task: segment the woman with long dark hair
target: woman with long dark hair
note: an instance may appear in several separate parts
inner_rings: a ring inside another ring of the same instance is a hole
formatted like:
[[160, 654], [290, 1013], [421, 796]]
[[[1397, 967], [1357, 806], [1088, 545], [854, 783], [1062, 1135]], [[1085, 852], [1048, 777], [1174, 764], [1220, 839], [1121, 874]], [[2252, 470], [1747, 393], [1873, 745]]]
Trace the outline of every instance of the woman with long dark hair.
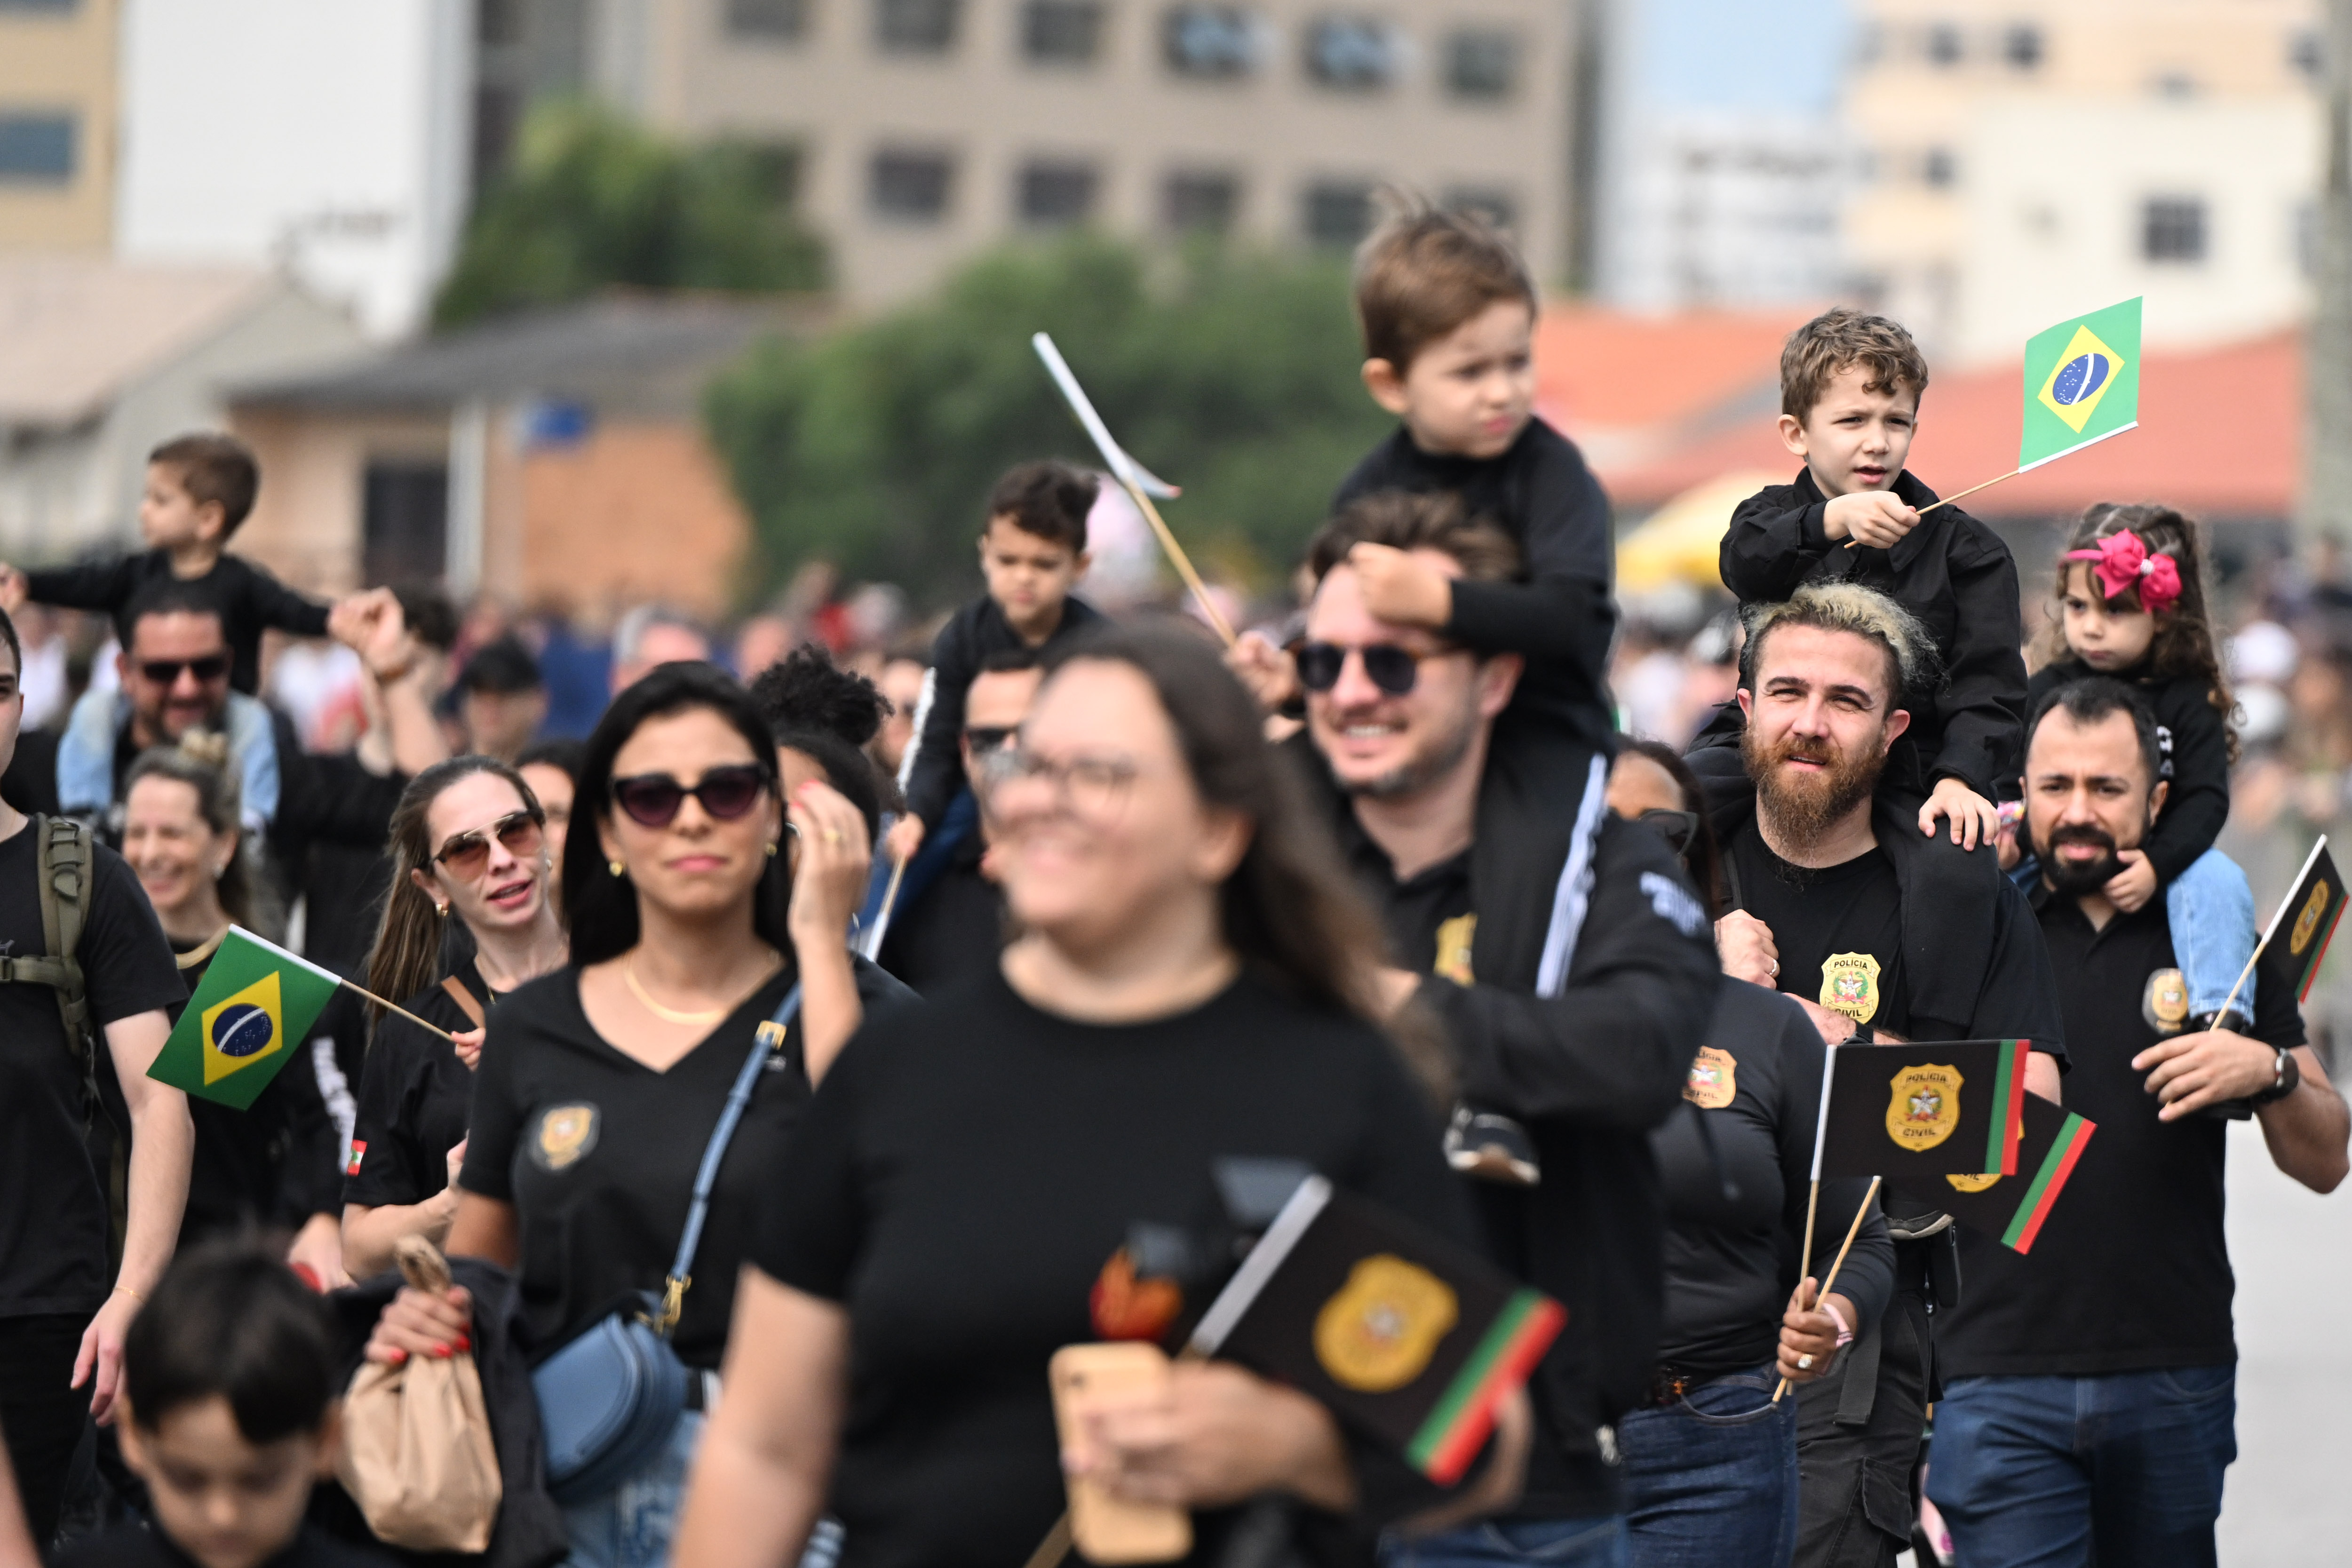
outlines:
[[488, 757], [469, 754], [437, 763], [410, 780], [390, 821], [388, 850], [393, 874], [368, 963], [367, 985], [377, 996], [404, 998], [404, 1010], [458, 1037], [458, 1045], [371, 1003], [371, 1028], [343, 1191], [342, 1232], [347, 1264], [362, 1278], [391, 1266], [395, 1242], [417, 1233], [438, 1244], [446, 1234], [458, 1201], [450, 1176], [461, 1162], [476, 1065], [488, 1011], [523, 984], [562, 965], [568, 950], [555, 905], [543, 806], [517, 770]]
[[[812, 780], [783, 798], [769, 723], [741, 687], [706, 663], [666, 664], [622, 692], [588, 741], [562, 880], [571, 941], [570, 964], [520, 989], [489, 1016], [447, 1252], [487, 1259], [517, 1272], [531, 1342], [541, 1355], [569, 1343], [641, 1292], [661, 1296], [669, 1345], [693, 1375], [667, 1443], [630, 1473], [567, 1508], [575, 1563], [636, 1568], [667, 1561], [672, 1521], [726, 1345], [737, 1278], [756, 1220], [776, 1199], [775, 1168], [799, 1126], [811, 1090], [872, 1003], [905, 990], [845, 950], [848, 921], [865, 889], [866, 843], [857, 811], [826, 784]], [[446, 1352], [468, 1331], [469, 1302], [404, 1289], [382, 1318], [368, 1353], [381, 1362]], [[748, 1097], [727, 1144], [688, 1279], [668, 1282], [703, 1157], [740, 1079]]]
[[[828, 1498], [845, 1531], [845, 1563], [1023, 1563], [1063, 1510], [1064, 1462], [1048, 1399], [1047, 1360], [1059, 1346], [1104, 1337], [1088, 1303], [1134, 1222], [1192, 1223], [1210, 1192], [1212, 1162], [1238, 1153], [1294, 1160], [1443, 1232], [1468, 1224], [1430, 1108], [1372, 1017], [1375, 933], [1289, 774], [1261, 740], [1256, 707], [1207, 646], [1173, 626], [1113, 628], [1058, 650], [1018, 742], [992, 767], [991, 799], [1010, 909], [1022, 930], [994, 973], [874, 1019], [834, 1071], [775, 1184], [770, 1222], [744, 1275], [722, 1405], [704, 1450], [677, 1551], [684, 1568], [783, 1568], [801, 1550]], [[1116, 1495], [1192, 1510], [1199, 1561], [1216, 1561], [1244, 1513], [1312, 1555], [1370, 1548], [1364, 1522], [1391, 1516], [1408, 1496], [1379, 1479], [1315, 1400], [1224, 1363], [1178, 1363], [1164, 1396], [1100, 1416], [1087, 1429], [1087, 1473]]]

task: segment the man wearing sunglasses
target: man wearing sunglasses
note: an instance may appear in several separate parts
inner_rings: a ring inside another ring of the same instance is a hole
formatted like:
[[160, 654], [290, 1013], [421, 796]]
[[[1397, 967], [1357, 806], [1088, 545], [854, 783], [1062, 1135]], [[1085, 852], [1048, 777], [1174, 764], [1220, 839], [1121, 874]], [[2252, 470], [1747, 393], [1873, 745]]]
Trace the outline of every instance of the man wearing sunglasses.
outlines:
[[1451, 579], [1503, 583], [1519, 572], [1517, 546], [1496, 528], [1466, 520], [1442, 498], [1386, 494], [1352, 502], [1313, 542], [1308, 565], [1318, 583], [1294, 664], [1307, 700], [1308, 753], [1351, 867], [1383, 914], [1394, 965], [1382, 975], [1391, 1005], [1423, 1006], [1442, 1025], [1462, 1101], [1452, 1154], [1468, 1171], [1485, 1141], [1468, 1117], [1507, 1118], [1533, 1186], [1472, 1179], [1503, 1262], [1569, 1307], [1570, 1323], [1531, 1384], [1539, 1428], [1522, 1499], [1505, 1518], [1412, 1543], [1412, 1562], [1434, 1568], [1524, 1559], [1570, 1566], [1623, 1560], [1622, 1509], [1602, 1429], [1645, 1398], [1662, 1307], [1662, 1208], [1645, 1133], [1675, 1107], [1720, 978], [1704, 914], [1660, 836], [1605, 811], [1606, 759], [1585, 749], [1570, 776], [1586, 781], [1584, 798], [1551, 799], [1539, 782], [1559, 776], [1557, 750], [1574, 737], [1516, 731], [1541, 715], [1506, 715], [1523, 667], [1518, 654], [1481, 654], [1371, 614], [1348, 552], [1360, 543], [1387, 545]]

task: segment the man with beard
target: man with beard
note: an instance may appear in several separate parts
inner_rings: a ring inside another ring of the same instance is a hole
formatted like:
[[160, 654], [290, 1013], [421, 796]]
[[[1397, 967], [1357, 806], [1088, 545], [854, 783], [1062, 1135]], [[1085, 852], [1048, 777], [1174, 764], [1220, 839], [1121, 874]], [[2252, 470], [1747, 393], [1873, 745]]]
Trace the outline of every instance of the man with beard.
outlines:
[[[1931, 643], [1916, 619], [1883, 595], [1848, 583], [1803, 586], [1788, 603], [1751, 610], [1739, 701], [1747, 721], [1741, 746], [1752, 791], [1727, 792], [1713, 811], [1734, 910], [1717, 924], [1725, 973], [1793, 994], [1829, 1042], [2023, 1037], [2034, 1043], [2027, 1086], [2057, 1100], [2063, 1031], [2051, 968], [2021, 893], [2000, 871], [1990, 845], [1966, 852], [1922, 835], [1912, 813], [1874, 793], [1887, 754], [1938, 679]], [[1912, 1476], [1935, 1369], [1928, 1314], [1958, 1296], [1948, 1216], [1888, 1212], [1896, 1244], [1895, 1293], [1879, 1322], [1851, 1325], [1856, 1339], [1828, 1374], [1800, 1394], [1801, 1522], [1796, 1562], [1808, 1567], [1891, 1564], [1910, 1539]], [[1836, 1236], [1852, 1216], [1824, 1213], [1821, 1227]]]
[[1970, 1233], [1960, 1243], [1969, 1297], [1937, 1326], [1946, 1394], [1937, 1410], [1928, 1491], [1951, 1529], [1962, 1565], [2041, 1563], [2212, 1564], [2225, 1468], [2235, 1458], [2232, 1279], [2223, 1226], [2226, 1131], [2221, 1112], [2250, 1102], [2274, 1164], [2301, 1184], [2325, 1194], [2344, 1180], [2352, 1119], [2308, 1047], [2294, 997], [2282, 986], [2260, 986], [2248, 1032], [2186, 1030], [2188, 1005], [2162, 900], [2126, 914], [2103, 894], [2122, 851], [2140, 846], [2166, 804], [2155, 720], [2137, 694], [2116, 679], [2095, 677], [2050, 692], [2029, 722], [2024, 782], [2027, 836], [2040, 861], [2032, 900], [2058, 974], [2073, 1061], [2067, 1101], [2098, 1131], [2027, 1256]]
[[[1383, 544], [1452, 579], [1502, 583], [1519, 571], [1517, 547], [1496, 528], [1467, 521], [1453, 497], [1384, 492], [1351, 502], [1309, 547], [1316, 589], [1295, 663], [1307, 696], [1307, 732], [1297, 745], [1325, 795], [1351, 867], [1383, 914], [1394, 965], [1381, 975], [1391, 1004], [1435, 1016], [1462, 1102], [1456, 1132], [1475, 1110], [1525, 1142], [1514, 1162], [1540, 1179], [1533, 1185], [1473, 1180], [1499, 1261], [1567, 1305], [1570, 1322], [1531, 1383], [1538, 1425], [1521, 1499], [1505, 1517], [1397, 1546], [1393, 1561], [1427, 1568], [1538, 1561], [1561, 1567], [1622, 1563], [1626, 1542], [1608, 1426], [1647, 1398], [1661, 1310], [1663, 1208], [1646, 1135], [1675, 1106], [1720, 984], [1704, 913], [1662, 837], [1605, 810], [1606, 757], [1584, 748], [1567, 776], [1586, 780], [1581, 798], [1546, 798], [1542, 786], [1573, 737], [1515, 728], [1550, 721], [1511, 710], [1522, 657], [1474, 650], [1370, 613], [1350, 551]], [[1478, 1166], [1477, 1142], [1451, 1145], [1457, 1170]]]

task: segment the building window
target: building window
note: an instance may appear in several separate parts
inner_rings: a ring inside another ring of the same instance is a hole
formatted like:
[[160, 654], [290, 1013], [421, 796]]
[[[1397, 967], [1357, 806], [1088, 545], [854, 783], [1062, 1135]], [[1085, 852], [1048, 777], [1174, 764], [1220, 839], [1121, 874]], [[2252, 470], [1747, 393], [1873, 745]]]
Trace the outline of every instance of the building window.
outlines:
[[1449, 209], [1478, 216], [1496, 228], [1507, 232], [1515, 226], [1517, 207], [1514, 197], [1505, 189], [1488, 186], [1459, 186], [1449, 190], [1444, 196], [1444, 205]]
[[1229, 174], [1212, 172], [1181, 172], [1169, 175], [1162, 187], [1162, 220], [1169, 231], [1224, 235], [1232, 230], [1239, 209], [1240, 182]]
[[77, 0], [0, 0], [0, 13], [19, 12], [58, 14], [70, 14], [76, 7]]
[[1930, 148], [1923, 154], [1920, 167], [1921, 180], [1931, 188], [1943, 189], [1950, 187], [1957, 180], [1957, 161], [1951, 151], [1945, 148]]
[[2308, 80], [2316, 82], [2323, 77], [2326, 64], [2325, 37], [2318, 29], [2304, 28], [2291, 34], [2288, 44], [2288, 60], [2291, 68]]
[[0, 183], [65, 184], [72, 180], [76, 160], [76, 123], [69, 114], [0, 114]]
[[1249, 13], [1237, 7], [1191, 4], [1173, 6], [1166, 14], [1163, 27], [1163, 52], [1169, 68], [1178, 75], [1209, 79], [1245, 77], [1256, 69], [1259, 52], [1257, 32]]
[[2200, 197], [2154, 197], [2144, 203], [2142, 217], [2142, 255], [2147, 262], [2200, 264], [2206, 258], [2208, 244], [2206, 205]]
[[961, 7], [958, 0], [876, 0], [875, 37], [877, 47], [887, 54], [942, 54], [954, 47]]
[[1303, 204], [1303, 226], [1307, 241], [1318, 247], [1336, 248], [1353, 247], [1370, 231], [1373, 214], [1372, 185], [1360, 182], [1318, 182], [1307, 188]]
[[1464, 29], [1452, 34], [1445, 43], [1444, 63], [1446, 88], [1454, 98], [1474, 100], [1499, 100], [1510, 96], [1516, 84], [1519, 40], [1514, 33], [1490, 29]]
[[1059, 226], [1082, 223], [1093, 215], [1099, 184], [1098, 172], [1093, 165], [1080, 162], [1039, 160], [1028, 163], [1019, 171], [1017, 196], [1018, 216], [1024, 224], [1034, 226]]
[[1394, 34], [1378, 18], [1357, 16], [1330, 16], [1311, 21], [1305, 33], [1305, 65], [1308, 77], [1322, 86], [1346, 90], [1377, 90], [1391, 85], [1397, 74], [1399, 52]]
[[1948, 24], [1939, 24], [1927, 28], [1924, 40], [1924, 53], [1929, 63], [1938, 68], [1948, 68], [1958, 66], [1963, 58], [1964, 42], [1959, 28]]
[[869, 203], [877, 216], [899, 222], [936, 222], [945, 216], [952, 181], [952, 162], [945, 153], [891, 151], [876, 153], [870, 170]]
[[1028, 0], [1022, 12], [1022, 38], [1024, 56], [1032, 62], [1055, 64], [1087, 64], [1096, 59], [1099, 49], [1104, 7], [1094, 0]]
[[2002, 58], [2011, 68], [2023, 72], [2038, 68], [2043, 59], [2044, 43], [2041, 28], [2033, 24], [2021, 23], [2008, 26], [2002, 36]]
[[726, 0], [725, 16], [726, 31], [730, 37], [765, 42], [793, 42], [806, 37], [808, 22], [808, 0]]
[[378, 459], [367, 462], [362, 472], [362, 581], [370, 585], [440, 580], [447, 571], [446, 531], [449, 472], [446, 464]]

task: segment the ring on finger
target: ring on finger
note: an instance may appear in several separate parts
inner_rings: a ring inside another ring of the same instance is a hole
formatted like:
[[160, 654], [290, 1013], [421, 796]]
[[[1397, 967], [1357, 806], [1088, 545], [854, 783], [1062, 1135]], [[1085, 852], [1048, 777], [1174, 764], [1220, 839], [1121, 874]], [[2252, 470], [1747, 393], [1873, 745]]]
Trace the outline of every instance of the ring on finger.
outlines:
[[1799, 1357], [1796, 1363], [1799, 1370], [1810, 1370], [1814, 1363], [1814, 1357], [1810, 1353], [1803, 1353]]
[[828, 828], [824, 831], [824, 840], [829, 846], [838, 847], [843, 841], [844, 836], [836, 829]]

